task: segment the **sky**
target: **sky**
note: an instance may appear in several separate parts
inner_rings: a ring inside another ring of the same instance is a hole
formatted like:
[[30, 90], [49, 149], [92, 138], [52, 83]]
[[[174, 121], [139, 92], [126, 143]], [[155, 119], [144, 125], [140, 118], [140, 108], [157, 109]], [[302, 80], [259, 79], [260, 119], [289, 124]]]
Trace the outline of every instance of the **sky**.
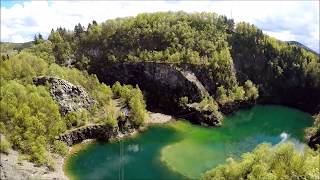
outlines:
[[120, 17], [134, 16], [140, 13], [146, 12], [169, 11], [202, 12], [215, 12], [221, 15], [225, 15], [229, 18], [233, 18], [237, 22], [245, 21], [254, 24], [261, 29], [267, 34], [278, 39], [286, 41], [298, 41], [316, 51], [319, 52], [319, 0], [311, 1], [219, 1], [124, 1], [62, 1], [44, 0], [33, 1], [29, 0], [25, 1], [21, 0], [1, 0], [1, 41], [10, 42], [24, 42], [33, 40], [34, 34], [39, 33], [47, 37], [52, 28], [63, 27], [71, 30], [79, 22], [86, 27], [90, 21], [95, 20], [99, 23], [109, 19]]

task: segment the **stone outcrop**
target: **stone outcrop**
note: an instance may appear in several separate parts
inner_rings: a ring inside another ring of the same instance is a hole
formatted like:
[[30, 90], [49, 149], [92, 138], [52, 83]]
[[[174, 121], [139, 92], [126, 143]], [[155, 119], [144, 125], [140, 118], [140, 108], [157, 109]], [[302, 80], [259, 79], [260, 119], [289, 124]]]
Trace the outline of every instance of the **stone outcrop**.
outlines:
[[87, 92], [80, 86], [73, 85], [73, 84], [65, 80], [56, 77], [48, 76], [38, 76], [40, 77], [35, 77], [33, 80], [34, 84], [39, 85], [44, 85], [47, 83], [51, 84], [50, 85], [50, 93], [54, 100], [57, 101], [60, 106], [60, 112], [63, 116], [64, 115], [69, 112], [78, 111], [81, 109], [85, 109], [89, 110], [95, 102], [95, 100], [89, 96]]
[[90, 139], [107, 140], [118, 137], [119, 133], [119, 129], [104, 125], [92, 125], [88, 126], [85, 126], [69, 131], [55, 139], [63, 141], [69, 146], [82, 142], [83, 140]]
[[80, 143], [85, 140], [90, 139], [96, 139], [100, 141], [108, 141], [110, 140], [122, 138], [122, 137], [127, 136], [135, 132], [136, 130], [135, 128], [128, 126], [125, 128], [112, 127], [108, 125], [87, 125], [89, 126], [84, 126], [79, 128], [68, 131], [60, 136], [56, 137], [57, 140], [63, 141], [69, 146]]
[[[101, 82], [112, 85], [117, 81], [121, 83], [126, 84], [138, 85], [143, 91], [146, 97], [147, 107], [152, 111], [158, 111], [173, 115], [177, 117], [182, 117], [198, 124], [203, 124], [211, 126], [218, 126], [220, 118], [210, 112], [206, 112], [190, 107], [181, 107], [178, 100], [182, 97], [188, 97], [189, 103], [196, 103], [201, 101], [205, 97], [209, 95], [214, 95], [219, 81], [209, 77], [207, 67], [199, 65], [185, 64], [174, 64], [164, 63], [146, 62], [124, 63], [117, 63], [107, 64], [95, 69], [95, 73]], [[253, 104], [255, 102], [237, 102], [221, 107], [221, 111], [226, 114], [243, 107]]]
[[308, 144], [311, 148], [316, 149], [318, 144], [319, 147], [320, 145], [320, 131], [318, 132], [309, 138]]
[[109, 84], [112, 84], [118, 81], [124, 84], [131, 84], [135, 85], [137, 84], [144, 90], [153, 94], [153, 96], [160, 95], [157, 97], [165, 98], [180, 97], [187, 96], [190, 100], [194, 101], [198, 101], [202, 99], [208, 93], [201, 83], [193, 73], [189, 71], [183, 71], [173, 65], [163, 63], [153, 63], [140, 62], [136, 63], [116, 63], [107, 65], [98, 70], [100, 72], [95, 72], [100, 80]]
[[221, 124], [221, 120], [223, 116], [219, 113], [221, 112], [215, 112], [218, 114], [214, 114], [212, 111], [202, 110], [200, 109], [198, 103], [193, 103], [191, 104], [187, 104], [187, 105], [183, 107], [184, 111], [182, 116], [177, 116], [178, 118], [182, 118], [189, 119], [193, 122], [204, 126], [211, 126], [209, 127], [220, 126]]
[[201, 95], [201, 97], [209, 96], [209, 94], [207, 90], [204, 86], [198, 79], [192, 71], [184, 70], [181, 68], [176, 67], [177, 70], [181, 72], [181, 73], [188, 81], [192, 83], [196, 86], [198, 90]]
[[[129, 136], [135, 132], [136, 132], [138, 127], [136, 127], [131, 123], [130, 122], [128, 118], [123, 118], [125, 119], [118, 119], [118, 126], [116, 127], [111, 127], [107, 125], [98, 124], [92, 125], [83, 126], [76, 129], [70, 130], [61, 135], [57, 137], [56, 136], [56, 140], [64, 141], [69, 146], [76, 144], [88, 139], [96, 139], [102, 141], [107, 141], [117, 139], [119, 139], [126, 136]], [[161, 124], [166, 123], [173, 120], [173, 117], [165, 114], [149, 112], [149, 117], [146, 122], [146, 124]]]
[[124, 84], [130, 84], [134, 85], [138, 84], [145, 94], [148, 108], [153, 111], [158, 111], [159, 109], [163, 112], [174, 115], [179, 114], [184, 110], [179, 105], [179, 98], [186, 96], [190, 102], [199, 102], [203, 98], [209, 94], [206, 88], [192, 71], [177, 66], [173, 64], [146, 62], [138, 62], [136, 63], [119, 63], [109, 64], [102, 67], [95, 72], [100, 81], [111, 85], [118, 81]]
[[230, 103], [228, 103], [224, 105], [219, 107], [219, 111], [220, 111], [224, 114], [229, 114], [236, 111], [244, 108], [248, 108], [251, 107], [256, 103], [255, 100], [251, 100], [247, 101], [237, 101]]

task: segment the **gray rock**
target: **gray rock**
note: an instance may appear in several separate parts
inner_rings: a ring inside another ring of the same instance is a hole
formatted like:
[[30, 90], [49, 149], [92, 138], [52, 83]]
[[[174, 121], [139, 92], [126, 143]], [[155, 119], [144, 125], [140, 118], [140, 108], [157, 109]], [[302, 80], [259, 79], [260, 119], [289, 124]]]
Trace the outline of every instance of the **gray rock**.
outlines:
[[57, 101], [60, 106], [60, 112], [63, 116], [69, 112], [71, 112], [78, 111], [82, 109], [90, 110], [91, 107], [96, 103], [94, 99], [90, 97], [86, 91], [80, 86], [73, 85], [73, 84], [65, 80], [56, 77], [48, 76], [40, 76], [38, 77], [33, 78], [33, 81], [35, 85], [45, 85], [45, 83], [49, 83], [51, 85], [50, 88], [50, 93], [54, 100]]
[[59, 140], [64, 142], [69, 146], [80, 143], [85, 140], [90, 139], [96, 139], [100, 141], [108, 141], [114, 139], [119, 139], [124, 136], [128, 136], [132, 133], [136, 131], [136, 130], [132, 125], [128, 124], [130, 122], [128, 121], [123, 121], [126, 123], [126, 127], [122, 127], [119, 123], [118, 127], [113, 127], [106, 125], [90, 125], [81, 127], [67, 132], [57, 137], [56, 136], [56, 140]]
[[[192, 107], [181, 107], [178, 100], [182, 97], [188, 97], [189, 103], [199, 103], [204, 97], [215, 94], [217, 86], [221, 84], [220, 80], [212, 78], [209, 74], [210, 69], [202, 65], [180, 64], [181, 65], [165, 63], [143, 62], [126, 63], [113, 63], [102, 66], [94, 71], [99, 79], [101, 81], [111, 85], [118, 81], [124, 84], [130, 84], [134, 85], [138, 84], [146, 96], [147, 106], [149, 110], [173, 115], [177, 117], [184, 118], [195, 123], [211, 126], [216, 126], [220, 124], [221, 117], [216, 116], [210, 112], [200, 111], [199, 109]], [[246, 105], [237, 102], [218, 109], [223, 113], [229, 113], [237, 109]]]

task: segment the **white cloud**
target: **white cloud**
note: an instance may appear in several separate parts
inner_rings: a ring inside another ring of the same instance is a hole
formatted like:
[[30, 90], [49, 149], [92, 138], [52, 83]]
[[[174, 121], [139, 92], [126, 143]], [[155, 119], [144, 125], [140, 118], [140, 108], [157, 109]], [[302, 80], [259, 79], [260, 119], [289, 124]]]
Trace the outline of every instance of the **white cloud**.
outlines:
[[1, 41], [21, 42], [25, 41], [32, 40], [34, 34], [39, 32], [45, 35], [49, 33], [52, 28], [56, 28], [60, 26], [69, 29], [73, 29], [75, 24], [79, 22], [83, 25], [86, 25], [94, 19], [98, 22], [102, 22], [108, 19], [120, 17], [133, 16], [143, 12], [170, 11], [175, 11], [182, 10], [188, 12], [202, 12], [200, 11], [214, 12], [234, 18], [236, 22], [243, 21], [249, 22], [255, 24], [268, 34], [282, 40], [296, 40], [314, 49], [319, 52], [319, 1], [217, 1], [93, 1], [54, 1], [49, 4], [47, 1], [32, 1], [21, 4], [17, 4], [9, 8], [1, 7]]
[[18, 34], [16, 35], [12, 35], [12, 37], [11, 38], [13, 42], [24, 42], [29, 40], [23, 37], [21, 37], [23, 36]]

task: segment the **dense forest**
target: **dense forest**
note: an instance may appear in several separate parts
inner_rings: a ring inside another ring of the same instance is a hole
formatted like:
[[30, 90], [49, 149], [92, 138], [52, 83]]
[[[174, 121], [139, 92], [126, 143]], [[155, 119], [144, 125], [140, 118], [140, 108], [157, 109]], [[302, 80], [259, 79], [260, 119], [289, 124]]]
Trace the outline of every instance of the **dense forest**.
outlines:
[[[297, 45], [280, 41], [266, 35], [256, 27], [247, 23], [239, 23], [235, 25], [232, 19], [228, 19], [224, 16], [219, 16], [214, 13], [196, 13], [190, 14], [182, 12], [159, 13], [141, 14], [135, 17], [122, 18], [111, 20], [98, 24], [94, 21], [85, 27], [80, 24], [76, 25], [72, 32], [63, 28], [52, 30], [47, 41], [41, 45], [38, 54], [46, 50], [53, 53], [55, 63], [67, 66], [73, 66], [79, 69], [94, 73], [109, 63], [122, 62], [154, 62], [176, 64], [194, 64], [203, 66], [207, 68], [204, 73], [215, 82], [214, 93], [215, 99], [223, 99], [222, 103], [235, 101], [240, 95], [234, 95], [242, 92], [245, 81], [250, 80], [257, 85], [260, 92], [260, 99], [276, 103], [289, 104], [314, 113], [320, 110], [319, 104], [320, 100], [318, 94], [320, 90], [319, 79], [320, 73], [319, 56]], [[42, 43], [41, 37], [35, 37], [35, 43]], [[223, 92], [223, 98], [217, 97], [219, 92]]]
[[[122, 85], [118, 82], [111, 87], [99, 81], [95, 74], [100, 69], [116, 62], [147, 62], [166, 63], [175, 65], [188, 64], [205, 67], [204, 74], [214, 82], [214, 92], [200, 102], [201, 108], [218, 113], [219, 107], [238, 101], [252, 101], [283, 104], [300, 108], [314, 114], [320, 111], [320, 65], [319, 56], [294, 44], [283, 42], [263, 34], [261, 30], [254, 26], [243, 22], [237, 24], [231, 19], [211, 13], [158, 12], [150, 14], [146, 13], [131, 17], [108, 20], [100, 24], [94, 21], [86, 27], [78, 23], [72, 31], [62, 28], [52, 29], [47, 40], [39, 34], [35, 35], [33, 43], [30, 47], [15, 50], [10, 46], [1, 43], [1, 62], [0, 69], [1, 79], [0, 114], [1, 152], [8, 152], [9, 148], [17, 149], [23, 154], [22, 158], [32, 161], [39, 165], [47, 165], [52, 167], [53, 160], [49, 153], [67, 154], [67, 147], [63, 142], [54, 140], [56, 136], [70, 129], [92, 123], [102, 123], [117, 127], [117, 120], [123, 116], [117, 112], [116, 98], [131, 109], [130, 120], [137, 126], [142, 125], [147, 116], [144, 98], [139, 86]], [[280, 146], [274, 149], [267, 145], [261, 145], [251, 153], [245, 154], [239, 162], [228, 159], [228, 163], [206, 173], [204, 179], [219, 178], [223, 179], [260, 178], [275, 179], [282, 177], [292, 178], [303, 177], [307, 179], [314, 177], [316, 172], [311, 170], [320, 154], [307, 149], [304, 155], [297, 153], [291, 145]], [[62, 78], [85, 88], [94, 99], [99, 101], [91, 111], [73, 112], [63, 116], [59, 113], [59, 107], [49, 94], [48, 86], [35, 86], [32, 82], [33, 78], [42, 75], [50, 75]], [[314, 126], [306, 130], [306, 136], [309, 137], [320, 132], [320, 119], [318, 114], [315, 118]], [[188, 103], [187, 97], [181, 97], [180, 104]], [[280, 163], [281, 158], [286, 160]]]

